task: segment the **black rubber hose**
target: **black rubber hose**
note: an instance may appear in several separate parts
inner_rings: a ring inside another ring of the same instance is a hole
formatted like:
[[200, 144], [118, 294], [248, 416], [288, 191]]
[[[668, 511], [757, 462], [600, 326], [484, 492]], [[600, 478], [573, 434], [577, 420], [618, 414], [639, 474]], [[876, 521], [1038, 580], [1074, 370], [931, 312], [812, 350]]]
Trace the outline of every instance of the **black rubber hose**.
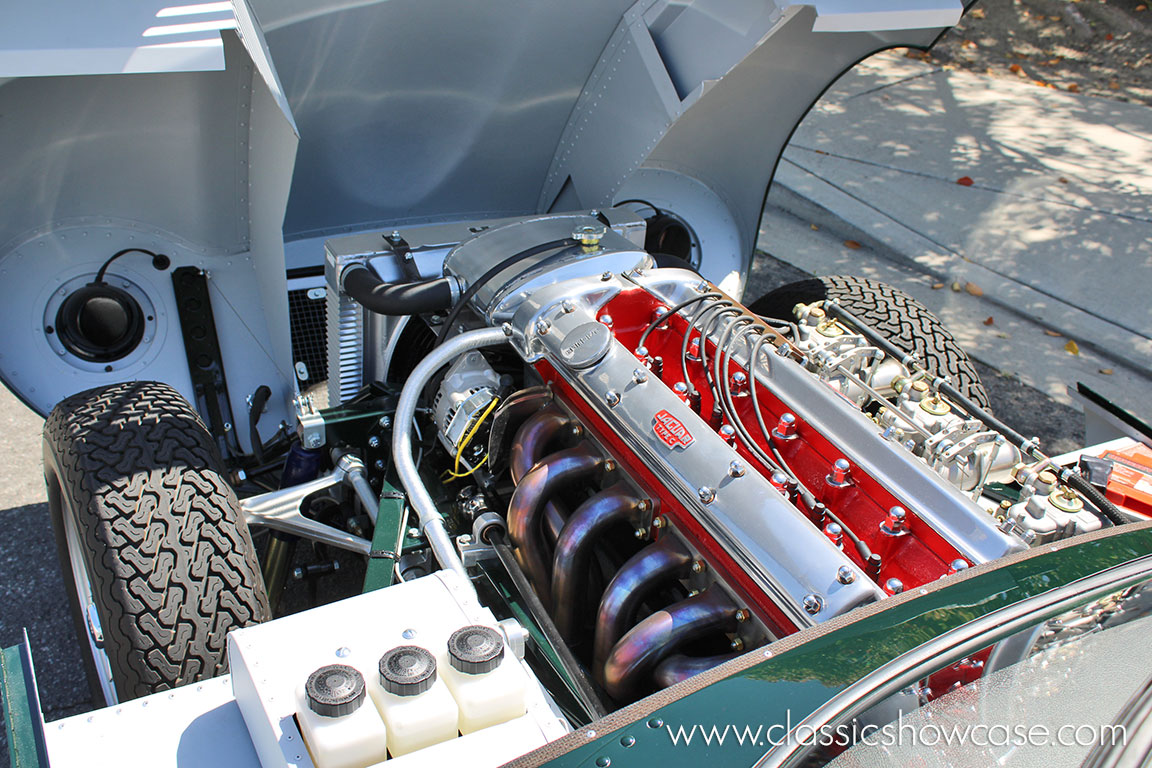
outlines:
[[345, 292], [360, 305], [377, 314], [398, 316], [420, 314], [445, 310], [452, 306], [453, 286], [452, 278], [445, 277], [416, 282], [388, 283], [377, 276], [364, 264], [353, 264], [342, 273], [341, 281]]
[[452, 327], [463, 309], [481, 288], [493, 278], [515, 264], [521, 261], [551, 250], [572, 246], [578, 244], [573, 238], [564, 238], [536, 245], [519, 252], [503, 260], [488, 270], [472, 283], [452, 308], [440, 329], [435, 346], [439, 346], [448, 336]]
[[1069, 471], [1061, 474], [1061, 479], [1076, 491], [1086, 498], [1098, 511], [1102, 515], [1115, 525], [1121, 525], [1131, 522], [1120, 510], [1082, 476]]
[[264, 447], [257, 426], [264, 409], [272, 394], [271, 389], [265, 385], [260, 385], [252, 395], [249, 413], [249, 426], [251, 449], [258, 464], [264, 463]]

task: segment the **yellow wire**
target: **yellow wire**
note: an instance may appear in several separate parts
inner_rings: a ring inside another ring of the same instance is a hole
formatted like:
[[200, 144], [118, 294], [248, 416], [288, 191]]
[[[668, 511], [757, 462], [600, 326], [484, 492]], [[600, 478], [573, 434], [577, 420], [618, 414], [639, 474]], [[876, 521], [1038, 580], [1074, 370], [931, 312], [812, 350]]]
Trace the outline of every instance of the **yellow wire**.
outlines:
[[486, 453], [485, 455], [475, 467], [464, 473], [457, 473], [452, 470], [446, 470], [444, 476], [450, 479], [455, 479], [468, 477], [486, 463], [488, 456]]
[[494, 398], [476, 422], [465, 436], [458, 447], [455, 458], [454, 468], [449, 474], [453, 477], [459, 478], [468, 476], [482, 465], [487, 458], [487, 456], [467, 473], [459, 474], [460, 464], [463, 452], [468, 446], [480, 427], [495, 408], [499, 401], [499, 398]]

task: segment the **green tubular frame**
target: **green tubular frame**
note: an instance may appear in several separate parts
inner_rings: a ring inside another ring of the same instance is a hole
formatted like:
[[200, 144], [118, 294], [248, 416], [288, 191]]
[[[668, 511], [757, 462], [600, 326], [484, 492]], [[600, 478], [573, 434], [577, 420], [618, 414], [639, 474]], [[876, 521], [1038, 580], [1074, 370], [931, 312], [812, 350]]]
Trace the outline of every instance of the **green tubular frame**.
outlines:
[[26, 631], [21, 644], [0, 650], [0, 702], [6, 727], [9, 753], [12, 768], [48, 768], [48, 762], [44, 736], [43, 721], [34, 675], [28, 638]]

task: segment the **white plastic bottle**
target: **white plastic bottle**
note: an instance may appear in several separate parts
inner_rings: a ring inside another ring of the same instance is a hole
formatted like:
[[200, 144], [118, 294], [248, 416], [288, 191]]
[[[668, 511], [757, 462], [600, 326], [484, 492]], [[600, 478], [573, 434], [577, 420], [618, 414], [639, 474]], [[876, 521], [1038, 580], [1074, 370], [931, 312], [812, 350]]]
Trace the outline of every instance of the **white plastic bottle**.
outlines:
[[494, 628], [482, 625], [471, 625], [459, 629], [450, 636], [444, 657], [448, 663], [442, 665], [442, 677], [459, 707], [459, 729], [462, 734], [467, 734], [520, 717], [526, 713], [526, 682], [523, 669], [513, 656], [505, 656], [503, 638], [500, 632]]
[[375, 706], [365, 701], [366, 684], [363, 675], [353, 667], [334, 663], [317, 669], [297, 691], [297, 721], [314, 764], [319, 768], [364, 768], [387, 759], [387, 729]]
[[408, 645], [395, 648], [387, 652], [379, 661], [377, 674], [368, 686], [370, 695], [387, 727], [389, 751], [394, 758], [458, 737], [458, 715], [456, 703], [444, 682], [438, 679], [436, 659], [426, 648]]

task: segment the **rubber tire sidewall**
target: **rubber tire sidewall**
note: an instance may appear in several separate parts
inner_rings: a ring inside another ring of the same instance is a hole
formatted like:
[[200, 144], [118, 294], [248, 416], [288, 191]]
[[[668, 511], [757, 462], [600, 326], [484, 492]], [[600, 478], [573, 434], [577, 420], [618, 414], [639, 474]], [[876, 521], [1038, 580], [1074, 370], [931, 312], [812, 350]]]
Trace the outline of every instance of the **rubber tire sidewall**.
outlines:
[[[121, 554], [105, 541], [99, 527], [109, 520], [97, 510], [108, 492], [91, 478], [75, 477], [76, 471], [64, 468], [60, 452], [74, 451], [84, 432], [64, 440], [50, 439], [49, 428], [59, 409], [86, 397], [96, 398], [119, 387], [142, 386], [162, 394], [187, 409], [178, 430], [203, 453], [211, 454], [207, 460], [179, 467], [182, 490], [184, 478], [212, 476], [214, 484], [227, 489], [220, 507], [222, 523], [232, 529], [228, 540], [239, 544], [228, 553], [242, 562], [240, 569], [245, 577], [241, 590], [221, 587], [209, 595], [193, 593], [187, 583], [179, 607], [238, 602], [249, 607], [247, 620], [226, 626], [230, 629], [266, 620], [271, 616], [256, 554], [233, 491], [227, 485], [221, 463], [210, 436], [188, 404], [169, 386], [151, 382], [135, 382], [82, 392], [58, 405], [46, 422], [43, 455], [50, 510], [60, 564], [79, 642], [94, 699], [100, 704], [104, 696], [96, 666], [89, 649], [86, 617], [71, 569], [65, 526], [65, 515], [75, 524], [81, 551], [104, 636], [104, 647], [120, 702], [224, 673], [227, 668], [225, 631], [207, 633], [213, 640], [209, 647], [202, 644], [180, 658], [180, 664], [192, 663], [200, 670], [186, 679], [159, 680], [138, 662], [151, 654], [135, 646], [121, 630], [120, 622], [144, 618], [149, 611], [132, 612], [126, 602], [131, 592], [129, 580], [114, 572]], [[205, 525], [199, 525], [189, 547], [182, 535], [172, 568], [193, 568], [196, 545], [204, 540]], [[131, 475], [138, 480], [130, 486], [153, 492], [141, 466]], [[201, 638], [205, 623], [217, 621], [219, 617], [200, 613], [192, 618], [201, 625], [193, 635]], [[68, 489], [74, 484], [85, 491], [87, 502]], [[188, 610], [179, 610], [180, 618], [188, 619]], [[163, 620], [153, 623], [165, 630]], [[109, 599], [118, 602], [113, 612]], [[152, 533], [163, 537], [163, 530]]]

